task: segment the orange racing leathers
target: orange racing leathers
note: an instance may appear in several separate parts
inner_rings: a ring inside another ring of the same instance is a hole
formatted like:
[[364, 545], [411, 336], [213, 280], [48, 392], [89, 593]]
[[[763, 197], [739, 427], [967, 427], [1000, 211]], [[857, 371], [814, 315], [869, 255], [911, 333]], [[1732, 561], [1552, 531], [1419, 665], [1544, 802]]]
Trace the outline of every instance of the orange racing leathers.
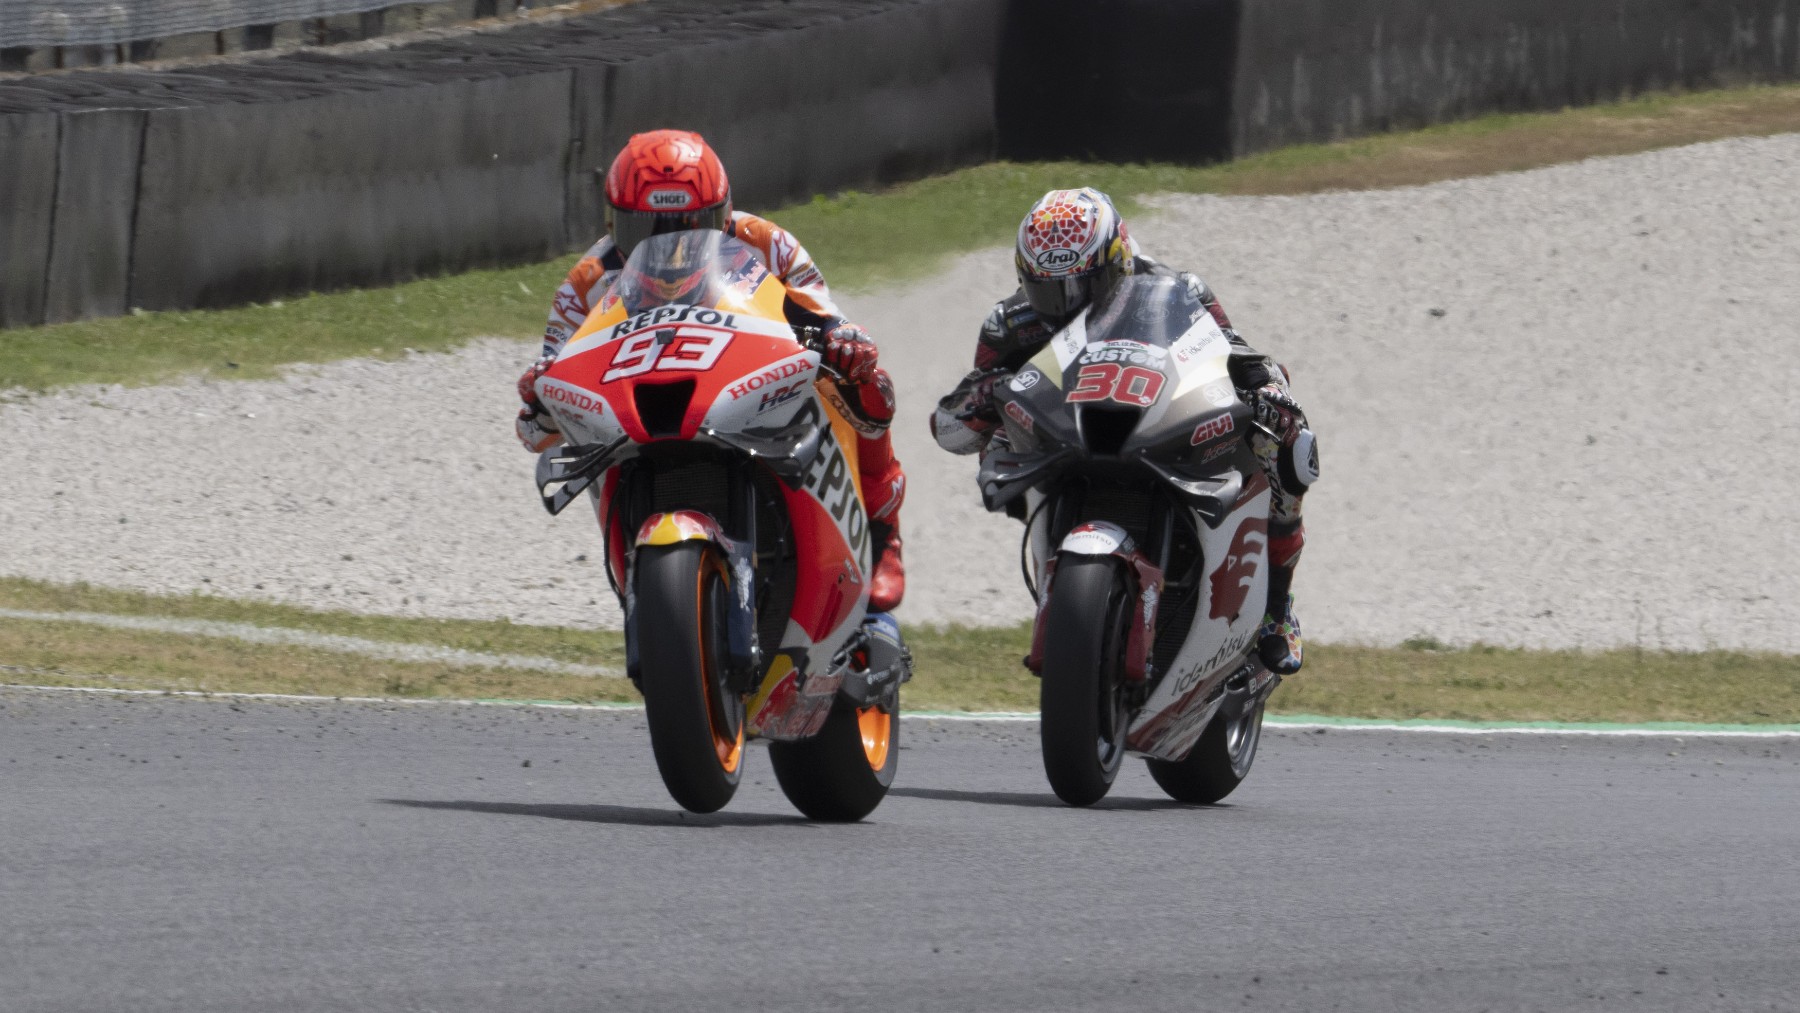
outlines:
[[[899, 603], [905, 582], [900, 557], [899, 510], [905, 494], [905, 474], [893, 451], [889, 429], [895, 410], [894, 388], [886, 371], [877, 365], [866, 382], [844, 386], [850, 423], [858, 430], [858, 461], [866, 509], [876, 535], [877, 557], [871, 582], [871, 611], [889, 611]], [[792, 234], [765, 219], [740, 211], [733, 213], [728, 233], [757, 251], [767, 266], [788, 287], [784, 308], [789, 324], [832, 330], [846, 323], [813, 259]], [[625, 265], [611, 236], [603, 236], [574, 267], [554, 297], [542, 346], [542, 357], [554, 357], [600, 303]], [[519, 436], [529, 449], [540, 451], [555, 445], [556, 439], [531, 439], [522, 428]]]

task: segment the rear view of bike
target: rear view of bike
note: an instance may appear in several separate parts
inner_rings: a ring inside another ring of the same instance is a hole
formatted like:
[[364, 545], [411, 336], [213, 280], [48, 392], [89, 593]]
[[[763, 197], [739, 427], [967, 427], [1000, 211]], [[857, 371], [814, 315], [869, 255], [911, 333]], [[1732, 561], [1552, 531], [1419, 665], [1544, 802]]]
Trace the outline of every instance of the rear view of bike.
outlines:
[[1071, 805], [1090, 805], [1107, 795], [1127, 753], [1143, 755], [1156, 782], [1176, 800], [1211, 804], [1231, 793], [1247, 775], [1259, 745], [1263, 705], [1279, 680], [1258, 659], [1255, 641], [1267, 595], [1269, 486], [1247, 438], [1252, 416], [1230, 383], [1228, 341], [1196, 299], [1175, 278], [1127, 277], [1107, 298], [1078, 316], [999, 392], [1005, 426], [1002, 444], [984, 458], [978, 482], [989, 510], [1008, 510], [1026, 521], [1026, 579], [1039, 600], [1029, 667], [1040, 676], [1042, 761], [1053, 791]]
[[715, 231], [659, 235], [637, 245], [610, 297], [570, 341], [536, 386], [569, 443], [540, 455], [537, 483], [552, 514], [584, 492], [591, 492], [606, 540], [606, 570], [625, 607], [628, 673], [643, 695], [656, 765], [672, 797], [687, 810], [712, 813], [728, 803], [741, 783], [748, 740], [765, 738], [780, 787], [799, 810], [817, 820], [859, 820], [877, 807], [892, 783], [898, 761], [899, 687], [910, 675], [910, 657], [890, 616], [866, 613], [871, 537], [857, 482], [855, 430], [837, 410], [833, 378], [820, 372], [819, 355], [782, 319], [784, 289], [745, 246]]

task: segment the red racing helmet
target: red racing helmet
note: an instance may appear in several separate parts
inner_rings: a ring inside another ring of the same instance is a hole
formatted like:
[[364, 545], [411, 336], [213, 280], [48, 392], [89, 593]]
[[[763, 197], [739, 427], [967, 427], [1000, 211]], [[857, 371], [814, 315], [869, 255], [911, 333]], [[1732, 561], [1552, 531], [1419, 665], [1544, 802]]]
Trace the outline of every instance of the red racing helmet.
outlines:
[[698, 133], [689, 131], [657, 130], [632, 136], [610, 167], [605, 180], [606, 226], [622, 256], [628, 257], [636, 245], [652, 235], [695, 229], [726, 229], [732, 214], [729, 182], [722, 161]]

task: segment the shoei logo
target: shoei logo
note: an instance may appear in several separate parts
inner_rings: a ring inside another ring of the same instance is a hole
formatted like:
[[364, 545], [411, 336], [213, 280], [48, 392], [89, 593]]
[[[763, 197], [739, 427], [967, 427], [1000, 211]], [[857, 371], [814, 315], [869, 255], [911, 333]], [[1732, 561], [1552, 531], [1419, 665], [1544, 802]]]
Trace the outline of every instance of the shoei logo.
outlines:
[[1036, 266], [1042, 270], [1052, 272], [1065, 270], [1075, 266], [1079, 259], [1079, 253], [1074, 250], [1063, 248], [1052, 248], [1037, 254], [1034, 261]]
[[652, 191], [649, 195], [648, 202], [651, 208], [660, 210], [686, 208], [692, 201], [692, 196], [685, 190], [667, 189]]

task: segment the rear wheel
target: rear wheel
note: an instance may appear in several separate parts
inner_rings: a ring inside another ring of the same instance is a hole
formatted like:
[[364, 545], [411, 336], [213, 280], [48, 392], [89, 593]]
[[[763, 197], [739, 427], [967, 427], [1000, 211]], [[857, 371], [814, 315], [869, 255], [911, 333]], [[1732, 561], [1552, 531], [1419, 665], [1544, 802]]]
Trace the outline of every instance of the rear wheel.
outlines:
[[891, 706], [860, 708], [839, 699], [819, 732], [811, 738], [793, 742], [771, 741], [768, 751], [780, 785], [790, 802], [809, 818], [820, 821], [843, 822], [860, 820], [873, 811], [886, 795], [898, 767], [900, 713], [897, 693]]
[[1213, 804], [1228, 796], [1248, 775], [1260, 742], [1264, 706], [1261, 700], [1232, 717], [1220, 712], [1214, 716], [1189, 755], [1181, 761], [1148, 760], [1148, 769], [1156, 783], [1174, 800], [1194, 804]]
[[1041, 744], [1046, 773], [1055, 795], [1071, 805], [1091, 805], [1108, 793], [1123, 760], [1129, 715], [1123, 699], [1123, 668], [1130, 600], [1117, 567], [1109, 557], [1069, 557], [1059, 561], [1049, 593], [1051, 599], [1042, 619], [1045, 624], [1041, 695]]
[[727, 611], [730, 602], [727, 571], [715, 548], [704, 542], [683, 542], [675, 545], [642, 548], [636, 562], [636, 613], [638, 617], [638, 649], [647, 721], [658, 769], [672, 797], [683, 807], [698, 814], [717, 811], [731, 799], [740, 781], [744, 754], [744, 699], [727, 685], [725, 662]]

